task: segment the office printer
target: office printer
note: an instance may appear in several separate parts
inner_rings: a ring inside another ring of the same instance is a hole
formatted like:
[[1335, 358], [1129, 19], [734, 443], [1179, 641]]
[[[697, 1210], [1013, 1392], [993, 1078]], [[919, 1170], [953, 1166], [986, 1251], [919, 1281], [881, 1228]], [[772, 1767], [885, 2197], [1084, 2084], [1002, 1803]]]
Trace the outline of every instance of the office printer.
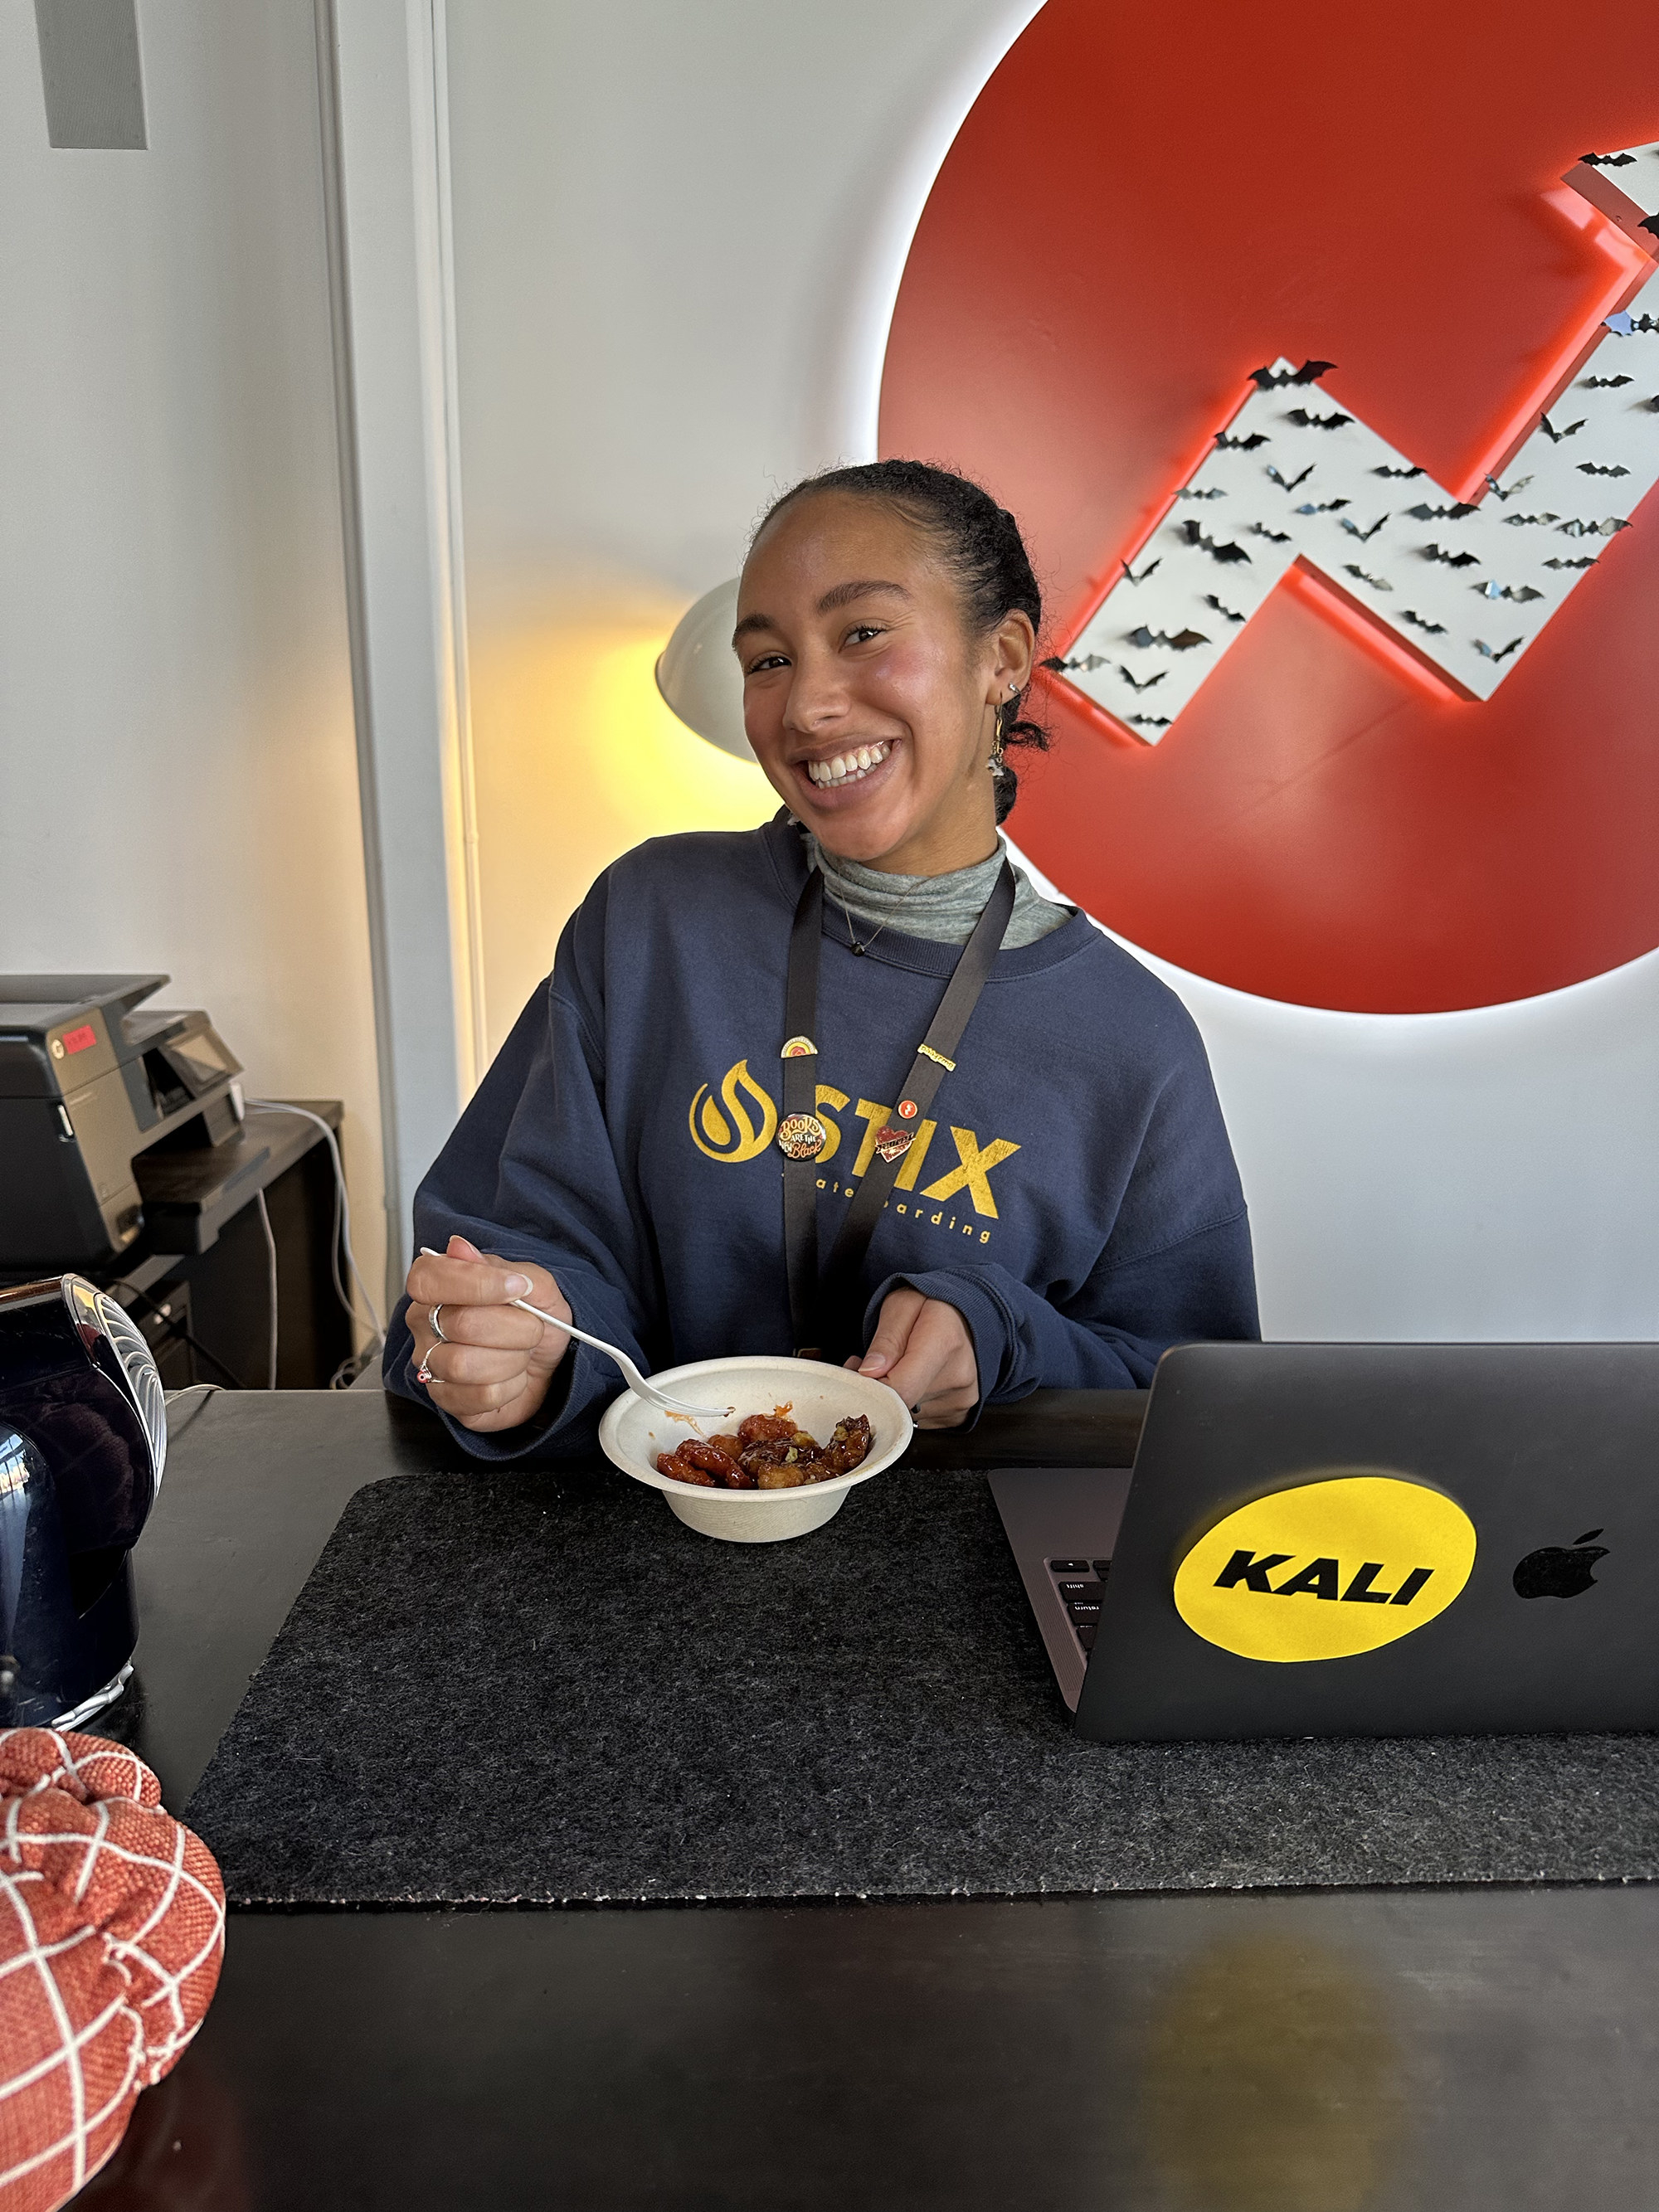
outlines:
[[217, 1145], [234, 1133], [243, 1116], [240, 1067], [203, 1012], [143, 1008], [142, 1004], [170, 979], [165, 975], [0, 975], [0, 1273], [39, 1268], [57, 1272], [107, 1261], [132, 1244], [143, 1222], [134, 1160], [151, 1148]]

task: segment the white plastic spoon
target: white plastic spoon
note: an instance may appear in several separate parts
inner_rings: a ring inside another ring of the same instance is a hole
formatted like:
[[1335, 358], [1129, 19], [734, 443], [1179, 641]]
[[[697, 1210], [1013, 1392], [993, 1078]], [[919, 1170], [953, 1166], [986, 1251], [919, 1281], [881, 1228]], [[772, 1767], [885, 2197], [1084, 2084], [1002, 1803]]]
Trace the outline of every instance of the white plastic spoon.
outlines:
[[[522, 1297], [510, 1302], [543, 1322], [562, 1330], [614, 1361], [630, 1391], [664, 1410], [708, 1419], [726, 1419], [735, 1409], [729, 1406], [718, 1408], [701, 1406], [672, 1397], [649, 1382], [626, 1353], [616, 1346], [539, 1308]], [[449, 1256], [422, 1246], [422, 1255], [437, 1259]]]

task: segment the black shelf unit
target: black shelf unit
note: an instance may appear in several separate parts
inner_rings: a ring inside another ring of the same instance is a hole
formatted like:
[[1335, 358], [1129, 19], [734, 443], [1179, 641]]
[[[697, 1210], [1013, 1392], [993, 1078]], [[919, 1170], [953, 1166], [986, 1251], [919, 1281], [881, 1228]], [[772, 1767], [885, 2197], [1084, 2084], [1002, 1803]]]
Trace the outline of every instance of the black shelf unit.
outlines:
[[[321, 1130], [299, 1113], [250, 1112], [239, 1131], [219, 1145], [142, 1155], [136, 1165], [146, 1216], [139, 1237], [117, 1261], [80, 1270], [116, 1297], [144, 1333], [167, 1389], [207, 1381], [263, 1389], [268, 1378], [268, 1250], [254, 1200], [263, 1191], [278, 1252], [278, 1389], [325, 1389], [354, 1350], [354, 1330], [334, 1291], [331, 1263], [336, 1196], [332, 1163]], [[337, 1135], [344, 1114], [338, 1100], [288, 1101], [320, 1116]]]

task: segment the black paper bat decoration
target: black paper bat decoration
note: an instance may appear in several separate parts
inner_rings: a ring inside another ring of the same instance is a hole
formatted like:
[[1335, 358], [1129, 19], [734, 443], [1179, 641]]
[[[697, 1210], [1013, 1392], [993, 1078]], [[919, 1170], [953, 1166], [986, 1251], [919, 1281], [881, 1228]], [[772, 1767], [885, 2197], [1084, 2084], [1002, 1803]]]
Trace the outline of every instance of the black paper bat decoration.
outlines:
[[1617, 518], [1608, 518], [1601, 521], [1574, 519], [1559, 523], [1559, 533], [1578, 538], [1589, 535], [1611, 536], [1632, 526], [1627, 520]]
[[1350, 503], [1346, 498], [1338, 498], [1330, 501], [1320, 503], [1308, 502], [1299, 505], [1295, 511], [1298, 515], [1312, 515], [1322, 513], [1332, 513], [1346, 507]]
[[1290, 533], [1273, 532], [1259, 522], [1249, 526], [1250, 534], [1255, 534], [1273, 544], [1283, 544], [1291, 542]]
[[1659, 210], [1653, 215], [1644, 217], [1638, 227], [1659, 237]]
[[1604, 318], [1606, 326], [1618, 335], [1644, 334], [1659, 331], [1659, 319], [1650, 314], [1634, 315], [1627, 309]]
[[1473, 503], [1457, 502], [1437, 505], [1422, 502], [1407, 511], [1413, 518], [1421, 520], [1438, 519], [1460, 519], [1476, 511]]
[[1492, 580], [1482, 584], [1477, 584], [1471, 586], [1491, 600], [1499, 599], [1518, 603], [1524, 603], [1538, 599], [1545, 595], [1528, 584], [1516, 586], [1500, 586]]
[[1127, 562], [1121, 562], [1125, 579], [1132, 584], [1138, 585], [1151, 577], [1161, 562], [1161, 556], [1153, 561], [1137, 574], [1130, 567]]
[[1168, 728], [1173, 718], [1136, 714], [1132, 714], [1124, 718], [1133, 726], [1142, 727]]
[[1214, 594], [1205, 594], [1204, 602], [1230, 622], [1242, 624], [1247, 618], [1245, 615], [1228, 608]]
[[1422, 617], [1413, 611], [1404, 610], [1401, 617], [1403, 622], [1419, 628], [1427, 634], [1437, 635], [1444, 635], [1445, 626]]
[[1508, 515], [1502, 518], [1505, 525], [1511, 526], [1526, 526], [1553, 524], [1559, 520], [1559, 516], [1552, 512], [1546, 511], [1538, 514]]
[[1386, 514], [1382, 516], [1367, 529], [1362, 530], [1354, 520], [1346, 516], [1340, 518], [1340, 527], [1364, 543], [1377, 533], [1389, 519], [1389, 515]]
[[1621, 374], [1613, 376], [1590, 375], [1580, 380], [1583, 388], [1597, 389], [1612, 389], [1622, 387], [1633, 380], [1631, 377]]
[[1522, 638], [1518, 636], [1503, 647], [1495, 649], [1479, 639], [1474, 640], [1477, 649], [1483, 656], [1494, 662], [1500, 661], [1516, 650], [1522, 642]]
[[1648, 399], [1637, 404], [1647, 410], [1659, 412], [1659, 394], [1656, 394]]
[[1297, 476], [1288, 481], [1275, 466], [1269, 465], [1266, 469], [1266, 475], [1288, 493], [1297, 488], [1313, 471], [1315, 464], [1309, 464]]
[[1388, 465], [1380, 465], [1371, 471], [1382, 477], [1409, 480], [1422, 476], [1425, 472], [1421, 466], [1396, 467]]
[[1629, 475], [1629, 470], [1621, 465], [1599, 465], [1586, 463], [1577, 465], [1578, 472], [1608, 477], [1620, 477]]
[[1177, 490], [1176, 497], [1182, 499], [1211, 500], [1228, 495], [1224, 488], [1218, 487], [1200, 489], [1191, 486], [1183, 486]]
[[1553, 426], [1547, 414], [1540, 416], [1540, 426], [1553, 443], [1559, 443], [1576, 433], [1583, 427], [1583, 417], [1559, 430]]
[[1479, 564], [1479, 557], [1467, 551], [1448, 552], [1433, 542], [1422, 550], [1425, 559], [1455, 568]]
[[1583, 570], [1596, 564], [1599, 556], [1588, 556], [1574, 558], [1553, 557], [1542, 564], [1553, 570]]
[[1164, 680], [1168, 675], [1168, 671], [1160, 671], [1143, 681], [1139, 679], [1122, 664], [1116, 663], [1117, 672], [1138, 692], [1152, 688]]
[[1589, 152], [1580, 157], [1581, 161], [1586, 165], [1596, 167], [1617, 167], [1630, 165], [1634, 161], [1634, 155], [1627, 152], [1620, 152], [1609, 156]]
[[1206, 636], [1190, 629], [1184, 629], [1172, 635], [1161, 632], [1154, 633], [1143, 624], [1127, 635], [1127, 641], [1138, 647], [1162, 647], [1176, 651], [1183, 651], [1212, 642]]
[[1371, 575], [1355, 563], [1345, 564], [1345, 572], [1380, 592], [1391, 592], [1395, 586], [1387, 580]]
[[1246, 550], [1233, 543], [1217, 543], [1205, 536], [1200, 524], [1196, 520], [1188, 520], [1181, 526], [1188, 545], [1208, 551], [1213, 558], [1221, 562], [1249, 562], [1249, 556]]
[[1349, 415], [1337, 410], [1325, 416], [1315, 416], [1301, 407], [1289, 410], [1286, 419], [1299, 427], [1330, 430], [1350, 423], [1354, 419]]
[[1215, 434], [1215, 444], [1222, 449], [1251, 451], [1269, 441], [1267, 434], [1257, 432], [1246, 436], [1233, 436], [1223, 431]]
[[1277, 370], [1264, 367], [1250, 372], [1251, 380], [1264, 392], [1294, 385], [1307, 385], [1316, 382], [1338, 364], [1329, 362], [1309, 360], [1304, 362], [1299, 369], [1294, 371]]
[[1533, 476], [1529, 474], [1506, 488], [1501, 487], [1494, 477], [1489, 476], [1485, 479], [1493, 495], [1499, 502], [1505, 502], [1522, 490], [1534, 480]]
[[1069, 673], [1075, 671], [1091, 672], [1107, 664], [1103, 656], [1091, 653], [1085, 657], [1067, 659], [1060, 656], [1050, 657], [1040, 664], [1045, 668], [1059, 673]]

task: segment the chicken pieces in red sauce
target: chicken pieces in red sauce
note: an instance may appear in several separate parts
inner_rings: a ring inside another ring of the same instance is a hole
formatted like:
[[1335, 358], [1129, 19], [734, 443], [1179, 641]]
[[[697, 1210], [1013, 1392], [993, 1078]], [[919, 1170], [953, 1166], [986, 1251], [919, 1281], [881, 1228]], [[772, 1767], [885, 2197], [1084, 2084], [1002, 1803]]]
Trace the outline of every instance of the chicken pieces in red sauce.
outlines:
[[656, 1459], [657, 1471], [664, 1476], [700, 1486], [741, 1489], [787, 1489], [850, 1474], [868, 1455], [872, 1440], [868, 1418], [857, 1414], [838, 1423], [829, 1443], [822, 1447], [810, 1433], [798, 1427], [786, 1407], [771, 1414], [757, 1413], [745, 1418], [735, 1432], [720, 1434], [708, 1439], [690, 1438]]

